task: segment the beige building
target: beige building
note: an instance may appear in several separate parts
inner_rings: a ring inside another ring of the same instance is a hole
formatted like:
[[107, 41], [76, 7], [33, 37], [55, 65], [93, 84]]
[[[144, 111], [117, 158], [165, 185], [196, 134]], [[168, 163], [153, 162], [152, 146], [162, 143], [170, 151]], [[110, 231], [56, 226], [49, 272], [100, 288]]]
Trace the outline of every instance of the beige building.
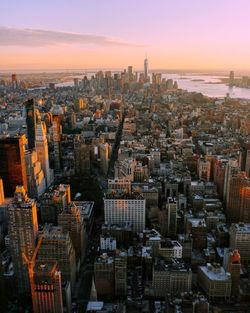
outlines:
[[206, 294], [209, 300], [214, 301], [220, 301], [224, 302], [229, 300], [231, 296], [231, 287], [232, 285], [231, 274], [225, 271], [223, 267], [220, 266], [220, 264], [211, 264], [209, 263], [205, 266], [200, 266], [198, 269], [198, 274], [197, 279], [200, 286]]
[[108, 182], [108, 189], [113, 190], [121, 190], [125, 192], [130, 193], [131, 191], [131, 181], [125, 178], [119, 178], [121, 179], [116, 178], [118, 179], [109, 179]]
[[107, 143], [103, 143], [105, 144], [100, 144], [99, 147], [100, 163], [101, 170], [104, 175], [106, 175], [108, 170], [109, 158], [109, 144]]
[[46, 181], [46, 186], [48, 187], [51, 183], [53, 179], [53, 171], [49, 166], [49, 162], [48, 143], [46, 133], [46, 125], [44, 121], [38, 120], [36, 127], [35, 148], [37, 153], [37, 157], [41, 164], [42, 169], [44, 173]]
[[37, 198], [38, 197], [44, 193], [46, 189], [46, 182], [43, 170], [41, 166], [41, 162], [38, 160], [37, 156], [37, 152], [34, 150], [27, 150], [25, 153], [25, 163], [26, 167], [27, 183], [28, 193], [29, 197], [33, 198]]
[[192, 273], [191, 268], [189, 268], [183, 263], [175, 262], [171, 264], [166, 264], [164, 260], [160, 259], [157, 259], [153, 267], [153, 278], [152, 283], [153, 295], [156, 297], [163, 297], [165, 298], [167, 294], [173, 295], [191, 291], [192, 279]]

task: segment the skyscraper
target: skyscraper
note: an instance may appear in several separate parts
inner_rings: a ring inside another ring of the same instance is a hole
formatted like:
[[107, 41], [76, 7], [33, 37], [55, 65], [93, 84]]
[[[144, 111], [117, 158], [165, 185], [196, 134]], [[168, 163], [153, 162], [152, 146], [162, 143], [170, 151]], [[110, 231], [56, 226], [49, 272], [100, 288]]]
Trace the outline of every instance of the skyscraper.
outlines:
[[63, 313], [62, 293], [61, 282], [61, 274], [59, 270], [56, 262], [50, 261], [43, 262], [41, 261], [36, 261], [34, 267], [31, 272], [30, 279], [30, 283], [32, 290], [33, 313]]
[[56, 170], [60, 170], [61, 166], [61, 127], [60, 122], [59, 115], [53, 113], [53, 120], [52, 124], [53, 134], [54, 152], [55, 162], [55, 168]]
[[35, 147], [35, 143], [36, 123], [36, 119], [35, 104], [34, 99], [31, 99], [25, 102], [26, 113], [26, 117], [27, 131], [28, 145], [29, 149], [33, 149]]
[[53, 173], [49, 166], [49, 158], [48, 147], [48, 143], [46, 135], [46, 126], [45, 122], [41, 121], [40, 116], [37, 121], [36, 130], [35, 146], [36, 150], [38, 159], [41, 163], [41, 166], [45, 176], [46, 182], [47, 187], [51, 184]]
[[232, 284], [231, 290], [231, 294], [233, 297], [237, 297], [239, 294], [240, 282], [241, 262], [241, 258], [239, 253], [237, 249], [233, 251], [229, 249], [225, 249], [224, 260], [224, 266], [225, 270], [231, 274]]
[[144, 59], [144, 78], [146, 82], [148, 79], [148, 59], [146, 59], [148, 58]]
[[82, 218], [81, 217], [79, 208], [72, 202], [72, 203], [67, 206], [58, 216], [58, 225], [62, 227], [64, 233], [70, 232], [69, 233], [70, 237], [72, 241], [75, 251], [76, 256], [76, 260], [80, 261], [81, 262], [83, 260], [84, 256], [84, 252], [86, 245], [86, 231], [84, 222]]
[[18, 88], [17, 75], [16, 74], [12, 74], [11, 77], [11, 81], [12, 87], [13, 89], [17, 89]]
[[43, 231], [43, 238], [38, 253], [38, 259], [42, 261], [53, 261], [58, 263], [58, 267], [61, 272], [62, 277], [62, 281], [69, 281], [71, 285], [71, 289], [73, 289], [75, 284], [76, 276], [76, 268], [75, 251], [70, 237], [68, 232], [64, 234], [62, 227], [56, 227], [51, 225], [47, 225]]
[[169, 236], [175, 236], [177, 231], [177, 203], [172, 198], [168, 198], [168, 202], [166, 207], [167, 215], [167, 232]]
[[35, 201], [27, 197], [26, 192], [23, 186], [17, 186], [15, 191], [14, 200], [9, 206], [8, 210], [9, 228], [10, 246], [10, 250], [13, 262], [14, 267], [15, 275], [17, 279], [19, 293], [21, 294], [29, 291], [29, 280], [27, 268], [25, 262], [23, 258], [23, 254], [29, 259], [31, 259], [34, 253], [35, 249], [37, 235], [38, 231], [37, 210]]
[[242, 192], [244, 187], [248, 187], [249, 185], [249, 181], [246, 176], [246, 172], [237, 172], [239, 173], [233, 175], [230, 180], [229, 185], [228, 194], [229, 192], [228, 197], [227, 196], [228, 201], [226, 209], [226, 213], [228, 218], [230, 222], [236, 222], [236, 223], [240, 221], [240, 207], [242, 199]]
[[243, 187], [241, 191], [241, 195], [240, 212], [240, 221], [246, 223], [250, 223], [250, 181], [248, 187]]
[[229, 85], [230, 87], [234, 86], [234, 71], [230, 71], [229, 78]]
[[3, 181], [0, 177], [0, 205], [4, 203], [5, 198], [4, 194]]
[[126, 251], [121, 251], [117, 250], [116, 252], [115, 261], [115, 295], [118, 296], [123, 297], [127, 295], [127, 255]]
[[18, 136], [6, 137], [0, 137], [0, 158], [1, 162], [0, 171], [0, 176], [3, 181], [5, 196], [9, 197], [13, 197], [14, 192], [17, 185], [22, 185], [27, 191], [27, 180], [25, 162], [25, 145], [27, 140], [25, 135], [20, 135], [22, 136], [16, 135]]
[[133, 67], [132, 66], [128, 66], [128, 76], [129, 82], [133, 81]]
[[46, 183], [43, 170], [42, 171], [41, 164], [37, 158], [37, 152], [34, 150], [27, 150], [25, 153], [26, 170], [27, 178], [27, 188], [28, 196], [32, 198], [36, 198], [41, 195], [43, 194], [46, 189]]

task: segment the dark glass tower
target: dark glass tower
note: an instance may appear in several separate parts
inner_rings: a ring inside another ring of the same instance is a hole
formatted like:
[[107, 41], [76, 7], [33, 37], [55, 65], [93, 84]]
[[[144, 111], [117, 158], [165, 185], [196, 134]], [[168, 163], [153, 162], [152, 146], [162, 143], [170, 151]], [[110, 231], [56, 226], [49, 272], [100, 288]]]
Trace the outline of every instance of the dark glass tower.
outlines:
[[35, 104], [34, 99], [31, 99], [25, 102], [26, 113], [26, 117], [27, 131], [28, 145], [29, 149], [33, 149], [35, 146], [35, 141], [36, 123], [35, 108]]
[[26, 191], [27, 189], [27, 180], [25, 164], [25, 156], [24, 158], [26, 138], [24, 134], [23, 136], [3, 137], [0, 138], [0, 164], [1, 162], [0, 171], [0, 176], [3, 180], [4, 192], [7, 197], [13, 197], [14, 192], [17, 185], [23, 185]]

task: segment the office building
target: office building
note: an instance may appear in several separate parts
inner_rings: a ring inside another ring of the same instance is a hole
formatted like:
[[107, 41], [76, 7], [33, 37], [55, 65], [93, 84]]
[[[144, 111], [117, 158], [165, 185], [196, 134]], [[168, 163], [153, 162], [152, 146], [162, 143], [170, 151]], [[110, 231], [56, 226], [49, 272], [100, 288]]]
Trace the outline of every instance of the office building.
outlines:
[[242, 188], [240, 198], [241, 198], [240, 207], [240, 221], [244, 221], [244, 223], [250, 223], [250, 183], [248, 187], [244, 187]]
[[114, 270], [115, 274], [115, 295], [118, 297], [125, 297], [127, 294], [127, 252], [125, 251], [116, 250]]
[[245, 170], [246, 173], [248, 178], [250, 178], [250, 149], [248, 149], [246, 153], [246, 157]]
[[191, 291], [192, 279], [192, 273], [191, 268], [187, 267], [184, 263], [174, 261], [173, 263], [168, 264], [162, 259], [156, 259], [155, 263], [153, 267], [153, 274], [152, 285], [154, 297], [160, 297], [165, 298], [168, 294], [173, 295], [180, 294], [184, 292], [188, 292]]
[[250, 239], [250, 224], [238, 223], [240, 224], [232, 224], [229, 230], [230, 240], [230, 248], [234, 250], [238, 250], [240, 254], [241, 259], [241, 263], [246, 264], [250, 264], [250, 244], [249, 246]]
[[211, 166], [211, 162], [209, 160], [199, 159], [198, 162], [198, 176], [200, 180], [202, 180], [209, 181], [210, 179]]
[[148, 59], [146, 59], [148, 58], [144, 59], [144, 77], [146, 83], [148, 79]]
[[128, 78], [129, 82], [132, 82], [133, 80], [133, 67], [132, 66], [128, 66]]
[[145, 221], [146, 215], [145, 200], [141, 194], [135, 193], [125, 194], [127, 193], [118, 193], [109, 193], [105, 195], [104, 202], [104, 207], [105, 223], [118, 224], [128, 222], [132, 222], [132, 228], [134, 232], [142, 232], [145, 228]]
[[57, 224], [58, 220], [58, 216], [61, 211], [64, 210], [71, 201], [70, 189], [70, 185], [62, 184], [58, 185], [56, 185], [49, 187], [49, 188], [40, 198], [40, 205], [41, 219], [43, 223], [50, 223]]
[[117, 247], [117, 244], [116, 239], [108, 235], [101, 235], [100, 238], [100, 248], [103, 252], [103, 250], [108, 251], [115, 251]]
[[91, 233], [92, 231], [94, 220], [94, 202], [92, 201], [74, 201], [74, 203], [80, 211], [81, 218], [82, 218], [86, 226], [87, 233]]
[[84, 139], [79, 136], [75, 136], [74, 141], [74, 157], [75, 165], [74, 163], [75, 170], [75, 174], [79, 176], [89, 174], [90, 172], [90, 146], [85, 144]]
[[5, 199], [4, 191], [3, 182], [2, 178], [0, 178], [0, 205], [2, 205], [4, 203]]
[[17, 185], [23, 185], [27, 192], [27, 181], [25, 161], [25, 153], [26, 135], [16, 136], [8, 137], [4, 136], [0, 137], [0, 158], [1, 162], [0, 171], [0, 177], [2, 178], [5, 195], [7, 197], [13, 197], [15, 190]]
[[125, 178], [122, 178], [118, 179], [109, 179], [108, 182], [108, 189], [110, 190], [119, 191], [123, 191], [127, 193], [130, 193], [131, 191], [131, 181]]
[[166, 206], [167, 220], [167, 232], [168, 236], [175, 236], [177, 232], [177, 202], [171, 198], [169, 196], [168, 201], [168, 202]]
[[41, 162], [41, 166], [45, 176], [46, 182], [46, 186], [49, 187], [53, 179], [53, 172], [50, 168], [49, 162], [48, 143], [46, 133], [46, 126], [45, 122], [41, 121], [40, 117], [38, 117], [38, 120], [36, 126], [36, 127], [35, 148], [37, 153], [37, 157], [40, 162]]
[[52, 115], [53, 113], [52, 122], [52, 132], [54, 151], [54, 167], [57, 171], [61, 169], [61, 121], [60, 117], [63, 113], [61, 107], [59, 106], [54, 106], [52, 109]]
[[17, 75], [15, 73], [11, 75], [11, 83], [12, 89], [17, 89], [18, 87]]
[[26, 115], [27, 133], [28, 144], [28, 148], [31, 149], [35, 148], [36, 129], [36, 118], [35, 103], [34, 99], [31, 99], [25, 102]]
[[31, 259], [35, 250], [36, 241], [38, 230], [37, 211], [36, 206], [36, 202], [28, 198], [25, 190], [23, 186], [17, 186], [16, 189], [13, 202], [9, 205], [8, 212], [9, 228], [8, 233], [10, 240], [10, 252], [12, 257], [16, 279], [17, 279], [18, 291], [21, 294], [29, 291], [29, 279], [26, 265], [23, 259], [23, 254], [29, 259]]
[[230, 71], [229, 76], [229, 85], [230, 87], [234, 86], [234, 71]]
[[231, 292], [231, 296], [236, 299], [239, 295], [240, 287], [240, 283], [241, 263], [241, 258], [239, 253], [238, 250], [225, 249], [224, 252], [223, 266], [225, 270], [231, 274], [232, 283]]
[[162, 257], [166, 260], [170, 260], [173, 258], [178, 259], [182, 259], [182, 248], [181, 244], [177, 241], [176, 240], [164, 239], [166, 240], [162, 240], [159, 245], [159, 249], [156, 255], [158, 255]]
[[82, 98], [78, 98], [80, 99], [76, 99], [74, 103], [74, 110], [75, 112], [79, 112], [84, 109], [85, 109], [87, 105], [84, 99]]
[[191, 234], [192, 234], [193, 240], [193, 248], [198, 249], [205, 249], [207, 246], [207, 225], [204, 218], [195, 218], [189, 217], [191, 218], [187, 218], [186, 225], [186, 233]]
[[239, 172], [231, 176], [231, 178], [229, 184], [228, 194], [227, 198], [228, 200], [226, 208], [226, 214], [229, 221], [235, 223], [240, 222], [240, 209], [242, 197], [242, 192], [244, 187], [249, 187], [250, 185], [250, 184], [245, 172]]
[[249, 179], [250, 177], [250, 144], [249, 142], [245, 142], [241, 144], [240, 161], [240, 165], [241, 171], [245, 171]]
[[82, 262], [84, 258], [86, 245], [87, 244], [86, 231], [85, 224], [82, 217], [81, 216], [79, 208], [72, 202], [65, 208], [62, 211], [58, 216], [58, 225], [62, 227], [64, 233], [70, 232], [69, 233], [70, 237], [72, 241], [75, 251], [77, 261]]
[[224, 302], [229, 300], [231, 296], [231, 289], [232, 283], [231, 274], [225, 271], [225, 269], [218, 264], [211, 264], [209, 263], [205, 266], [198, 266], [198, 276], [197, 278], [199, 286], [203, 289], [207, 296], [209, 300], [214, 301], [219, 301]]
[[45, 192], [46, 188], [46, 181], [45, 179], [43, 170], [42, 170], [40, 161], [38, 161], [37, 156], [37, 152], [34, 150], [27, 150], [25, 153], [26, 172], [27, 178], [27, 188], [28, 196], [32, 198], [37, 198]]
[[114, 283], [115, 279], [114, 268], [114, 258], [106, 253], [102, 254], [96, 258], [94, 265], [94, 271], [95, 283], [98, 299], [112, 299], [114, 295]]
[[59, 271], [60, 270], [62, 278], [62, 281], [69, 281], [71, 285], [71, 289], [73, 290], [75, 285], [76, 277], [76, 265], [75, 252], [69, 233], [64, 233], [62, 227], [58, 227], [50, 225], [46, 225], [43, 230], [42, 234], [43, 238], [38, 252], [38, 260], [43, 261], [52, 261], [57, 262]]
[[116, 241], [118, 245], [121, 244], [125, 245], [127, 247], [131, 245], [132, 243], [133, 236], [132, 227], [132, 223], [130, 222], [125, 222], [127, 223], [119, 224], [103, 224], [102, 227], [102, 234], [105, 236], [112, 236]]
[[181, 244], [182, 248], [182, 256], [183, 260], [187, 261], [191, 262], [190, 261], [192, 257], [192, 252], [193, 242], [192, 235], [190, 234], [178, 234], [178, 242]]
[[102, 173], [105, 175], [107, 174], [109, 161], [109, 145], [108, 143], [104, 143], [99, 145], [100, 161], [100, 165]]
[[61, 274], [57, 267], [57, 263], [52, 261], [40, 262], [42, 261], [36, 261], [34, 266], [32, 269], [32, 275], [30, 275], [30, 279], [31, 291], [33, 307], [33, 313], [63, 313], [62, 289], [61, 284]]

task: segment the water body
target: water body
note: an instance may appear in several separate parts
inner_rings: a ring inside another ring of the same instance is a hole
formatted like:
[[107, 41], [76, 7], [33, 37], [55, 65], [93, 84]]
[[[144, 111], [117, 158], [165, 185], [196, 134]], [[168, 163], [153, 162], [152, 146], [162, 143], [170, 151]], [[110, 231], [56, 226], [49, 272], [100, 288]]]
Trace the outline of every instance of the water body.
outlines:
[[227, 77], [219, 76], [198, 75], [188, 74], [183, 75], [177, 74], [163, 74], [163, 78], [176, 80], [179, 88], [186, 90], [190, 92], [199, 92], [206, 96], [223, 98], [228, 94], [232, 98], [250, 99], [250, 89], [234, 87], [230, 87], [225, 84], [221, 82], [220, 78], [225, 78]]
[[[225, 84], [221, 82], [220, 78], [227, 78], [222, 76], [199, 75], [190, 73], [191, 74], [187, 73], [183, 75], [177, 74], [163, 74], [162, 77], [168, 79], [172, 79], [177, 82], [180, 89], [186, 90], [190, 92], [199, 92], [206, 96], [213, 97], [224, 98], [228, 93], [231, 98], [250, 99], [250, 89], [235, 87], [230, 87]], [[57, 84], [56, 86], [60, 87], [73, 86], [73, 78], [76, 77], [80, 79], [84, 77], [79, 75], [73, 76], [72, 74], [72, 81], [69, 81], [62, 83]], [[89, 72], [85, 74], [89, 78], [95, 73]]]

